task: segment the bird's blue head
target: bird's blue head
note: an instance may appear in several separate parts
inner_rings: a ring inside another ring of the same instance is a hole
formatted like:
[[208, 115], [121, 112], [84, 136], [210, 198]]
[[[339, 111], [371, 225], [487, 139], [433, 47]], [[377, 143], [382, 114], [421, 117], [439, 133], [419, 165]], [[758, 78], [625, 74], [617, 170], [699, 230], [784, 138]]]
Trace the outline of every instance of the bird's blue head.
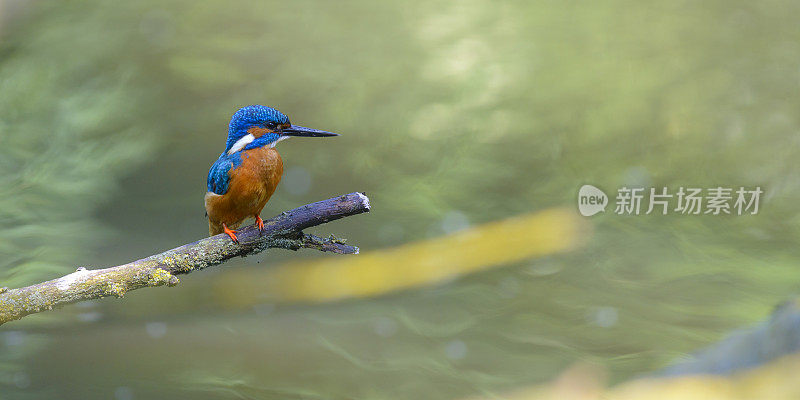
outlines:
[[323, 137], [330, 136], [338, 136], [338, 134], [299, 126], [291, 124], [287, 116], [274, 108], [260, 105], [251, 105], [239, 109], [233, 116], [229, 125], [229, 131], [226, 146], [226, 152], [230, 154], [267, 145], [274, 146], [278, 142], [290, 136]]

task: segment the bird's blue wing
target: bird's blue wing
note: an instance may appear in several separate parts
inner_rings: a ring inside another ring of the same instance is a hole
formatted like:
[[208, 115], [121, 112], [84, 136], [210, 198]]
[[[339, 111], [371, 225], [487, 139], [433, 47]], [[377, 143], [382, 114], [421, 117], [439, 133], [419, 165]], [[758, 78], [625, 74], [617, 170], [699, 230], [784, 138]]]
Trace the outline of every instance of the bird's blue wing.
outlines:
[[241, 164], [241, 157], [239, 154], [229, 155], [224, 152], [212, 166], [209, 172], [207, 180], [207, 185], [208, 191], [219, 195], [223, 195], [228, 191], [228, 187], [230, 180], [230, 176], [229, 172], [234, 168]]

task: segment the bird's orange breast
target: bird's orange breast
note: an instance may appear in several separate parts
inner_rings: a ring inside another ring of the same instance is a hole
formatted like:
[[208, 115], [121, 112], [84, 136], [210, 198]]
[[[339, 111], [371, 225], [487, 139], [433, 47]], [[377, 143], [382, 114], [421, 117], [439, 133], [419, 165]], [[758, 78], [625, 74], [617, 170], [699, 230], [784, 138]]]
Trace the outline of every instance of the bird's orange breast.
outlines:
[[242, 163], [229, 171], [230, 182], [227, 192], [221, 196], [210, 192], [206, 194], [205, 204], [209, 219], [209, 227], [211, 235], [222, 232], [222, 223], [233, 229], [239, 226], [245, 219], [259, 215], [280, 181], [283, 170], [282, 158], [274, 148], [266, 146], [242, 151]]

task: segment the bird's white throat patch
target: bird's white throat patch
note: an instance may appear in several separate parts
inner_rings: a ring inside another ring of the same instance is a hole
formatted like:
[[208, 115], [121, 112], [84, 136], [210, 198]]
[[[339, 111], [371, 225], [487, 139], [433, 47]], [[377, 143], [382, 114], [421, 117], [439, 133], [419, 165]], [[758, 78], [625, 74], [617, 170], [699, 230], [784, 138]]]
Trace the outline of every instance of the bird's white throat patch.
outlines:
[[269, 145], [272, 149], [273, 148], [277, 145], [277, 143], [281, 141], [289, 138], [291, 136], [278, 136], [280, 137]]
[[229, 156], [241, 150], [246, 146], [255, 140], [255, 136], [251, 134], [247, 134], [234, 143], [230, 150], [228, 152]]

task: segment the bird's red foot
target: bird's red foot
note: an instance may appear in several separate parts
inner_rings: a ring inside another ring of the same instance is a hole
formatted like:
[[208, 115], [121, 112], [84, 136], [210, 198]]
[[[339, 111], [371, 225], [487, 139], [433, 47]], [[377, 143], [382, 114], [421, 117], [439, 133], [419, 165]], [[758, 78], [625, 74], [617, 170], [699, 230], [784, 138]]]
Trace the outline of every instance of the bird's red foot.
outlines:
[[223, 232], [229, 236], [231, 238], [233, 242], [238, 243], [239, 241], [235, 231], [230, 229], [224, 224], [223, 225]]
[[264, 232], [263, 231], [265, 227], [264, 223], [260, 216], [256, 215], [255, 218], [255, 224], [260, 232]]

